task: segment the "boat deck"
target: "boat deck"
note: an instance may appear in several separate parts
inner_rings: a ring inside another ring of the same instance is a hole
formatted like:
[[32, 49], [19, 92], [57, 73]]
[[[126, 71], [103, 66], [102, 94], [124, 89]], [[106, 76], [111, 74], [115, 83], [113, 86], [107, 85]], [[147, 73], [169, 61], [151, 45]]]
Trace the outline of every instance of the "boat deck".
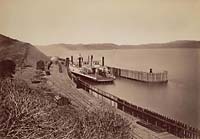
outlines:
[[113, 81], [113, 78], [105, 77], [102, 76], [97, 74], [88, 74], [88, 75], [93, 77], [97, 79], [96, 80], [104, 82], [107, 81]]
[[110, 82], [114, 81], [114, 78], [110, 77], [105, 77], [98, 74], [87, 74], [80, 72], [80, 70], [79, 69], [75, 67], [71, 67], [71, 71], [72, 73], [77, 75], [80, 76], [90, 79], [97, 82]]

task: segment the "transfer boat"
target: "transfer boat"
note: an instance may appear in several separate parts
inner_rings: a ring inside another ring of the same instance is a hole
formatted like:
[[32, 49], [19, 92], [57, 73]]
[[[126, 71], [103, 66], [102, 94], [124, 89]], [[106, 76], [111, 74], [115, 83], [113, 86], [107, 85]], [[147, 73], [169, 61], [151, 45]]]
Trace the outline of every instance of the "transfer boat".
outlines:
[[110, 69], [109, 71], [108, 67], [104, 66], [104, 56], [102, 59], [102, 64], [98, 64], [100, 63], [97, 61], [93, 61], [93, 56], [91, 56], [91, 62], [88, 57], [88, 62], [82, 60], [84, 59], [80, 56], [79, 55], [78, 62], [79, 63], [74, 63], [72, 59], [71, 62], [71, 64], [69, 66], [70, 71], [75, 75], [83, 78], [88, 79], [92, 81], [100, 83], [113, 82], [116, 78], [112, 73], [111, 75]]

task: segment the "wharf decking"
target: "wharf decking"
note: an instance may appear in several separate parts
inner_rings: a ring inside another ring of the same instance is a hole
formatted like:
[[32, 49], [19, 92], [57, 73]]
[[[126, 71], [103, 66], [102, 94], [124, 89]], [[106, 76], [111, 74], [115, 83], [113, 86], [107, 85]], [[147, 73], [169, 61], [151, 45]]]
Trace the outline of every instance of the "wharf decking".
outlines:
[[153, 83], [167, 83], [168, 81], [168, 73], [167, 71], [159, 72], [153, 73], [155, 72], [150, 73], [152, 72], [147, 72], [139, 71], [124, 69], [113, 67], [108, 67], [114, 76], [119, 77], [130, 79], [138, 81]]

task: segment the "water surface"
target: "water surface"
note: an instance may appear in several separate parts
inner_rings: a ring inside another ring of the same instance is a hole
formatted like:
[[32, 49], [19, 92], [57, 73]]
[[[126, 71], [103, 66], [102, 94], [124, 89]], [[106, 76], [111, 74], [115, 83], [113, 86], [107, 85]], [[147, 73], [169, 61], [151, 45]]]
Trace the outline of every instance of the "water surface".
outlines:
[[154, 72], [166, 70], [168, 71], [168, 76], [169, 82], [166, 84], [151, 84], [130, 80], [119, 78], [116, 80], [114, 84], [102, 85], [95, 85], [100, 88], [110, 93], [126, 100], [132, 103], [154, 111], [196, 127], [200, 127], [200, 118], [198, 118], [198, 115], [200, 107], [200, 101], [199, 91], [200, 81], [199, 83], [200, 75], [200, 49], [176, 48], [169, 48], [165, 49], [143, 49], [121, 50], [106, 50], [74, 51], [64, 51], [58, 55], [64, 57], [68, 57], [74, 55], [74, 59], [80, 54], [87, 59], [88, 55], [94, 54], [94, 59], [100, 60], [102, 56], [105, 56], [105, 65], [128, 69], [143, 71], [149, 71], [150, 68], [152, 68]]

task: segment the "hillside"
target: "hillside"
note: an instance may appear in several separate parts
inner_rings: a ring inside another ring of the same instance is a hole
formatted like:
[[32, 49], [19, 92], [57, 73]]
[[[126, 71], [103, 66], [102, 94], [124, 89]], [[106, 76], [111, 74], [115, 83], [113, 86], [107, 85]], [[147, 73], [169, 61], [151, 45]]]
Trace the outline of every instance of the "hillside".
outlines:
[[36, 46], [43, 51], [45, 50], [52, 51], [57, 51], [58, 48], [61, 51], [65, 49], [72, 50], [104, 50], [121, 49], [145, 49], [162, 48], [200, 48], [200, 41], [184, 40], [179, 40], [177, 41], [170, 42], [164, 43], [153, 43], [149, 44], [131, 45], [120, 45], [109, 43], [84, 44], [64, 44], [64, 43], [48, 45], [44, 46]]
[[60, 43], [62, 44], [54, 44], [49, 46], [49, 47], [56, 46], [57, 46], [69, 49], [70, 50], [74, 50], [87, 49], [85, 50], [96, 49], [100, 50], [103, 49], [101, 50], [108, 49], [116, 49], [117, 47], [117, 45], [116, 44], [108, 43], [103, 43], [97, 44], [99, 43], [91, 44], [66, 44]]
[[33, 66], [35, 67], [37, 61], [40, 60], [48, 60], [48, 57], [46, 56], [35, 47], [32, 45], [28, 43], [23, 42], [10, 38], [0, 34], [0, 61], [4, 59], [9, 59], [15, 61], [15, 62], [17, 65], [18, 66], [25, 66], [30, 65], [28, 66]]
[[165, 43], [153, 43], [149, 44], [133, 45], [120, 45], [120, 47], [122, 47], [126, 49], [131, 49], [138, 48], [145, 49], [160, 48], [200, 48], [200, 41], [186, 40], [176, 40], [178, 41], [174, 41]]

